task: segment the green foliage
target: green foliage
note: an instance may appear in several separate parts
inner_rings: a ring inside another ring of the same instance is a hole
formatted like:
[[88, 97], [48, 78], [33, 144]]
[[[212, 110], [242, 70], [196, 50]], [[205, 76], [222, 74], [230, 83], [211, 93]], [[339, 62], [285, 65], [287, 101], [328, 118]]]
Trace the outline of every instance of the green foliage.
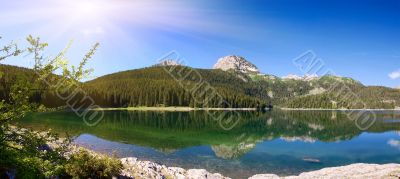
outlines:
[[[277, 77], [269, 75], [256, 75], [244, 76], [247, 82], [240, 79], [236, 73], [217, 70], [213, 70], [195, 69], [223, 98], [231, 106], [218, 106], [216, 101], [206, 105], [206, 107], [253, 107], [262, 106], [269, 103], [283, 107], [310, 108], [331, 108], [333, 100], [339, 104], [335, 108], [385, 108], [392, 109], [397, 106], [400, 106], [400, 90], [383, 87], [368, 87], [350, 78], [346, 78], [331, 76], [325, 76], [318, 79], [309, 81], [289, 80], [283, 80]], [[83, 88], [95, 101], [99, 105], [103, 107], [159, 106], [182, 106], [201, 107], [205, 104], [195, 102], [193, 95], [188, 89], [196, 85], [193, 74], [189, 75], [183, 82], [183, 86], [172, 78], [162, 67], [152, 67], [148, 68], [126, 71], [107, 75], [82, 84]], [[17, 67], [4, 65], [0, 65], [0, 70], [4, 75], [0, 82], [0, 99], [9, 100], [3, 96], [9, 96], [11, 86], [19, 81], [31, 80], [34, 75], [33, 70]], [[50, 92], [45, 92], [40, 94], [33, 93], [30, 100], [35, 100], [48, 107], [57, 107], [66, 104]], [[346, 98], [349, 93], [354, 93], [364, 105], [360, 105], [360, 103], [354, 103], [354, 99]], [[310, 94], [310, 91], [319, 88], [327, 90], [321, 94]], [[343, 92], [340, 87], [348, 88], [352, 92]], [[181, 67], [189, 71], [192, 68], [186, 67]], [[338, 84], [335, 89], [329, 89]], [[268, 96], [269, 92], [274, 96]]]
[[[10, 44], [5, 45], [1, 48], [0, 49], [0, 61], [1, 61], [7, 58], [20, 55], [22, 52], [23, 54], [23, 50], [19, 49], [16, 43], [12, 42], [8, 43]], [[0, 41], [1, 39], [3, 37], [0, 37]]]
[[119, 173], [122, 168], [121, 162], [117, 159], [111, 158], [107, 156], [103, 156], [98, 154], [96, 155], [92, 154], [86, 150], [80, 149], [79, 152], [75, 153], [71, 155], [68, 163], [65, 167], [66, 169], [66, 173], [70, 176], [75, 179], [86, 178], [110, 178], [119, 174]]
[[[43, 50], [49, 45], [46, 43], [42, 43], [39, 38], [35, 38], [27, 36], [28, 46], [23, 51], [14, 43], [10, 43], [0, 50], [0, 61], [13, 56], [17, 56], [24, 52], [28, 55], [32, 55], [35, 63], [33, 70], [23, 68], [0, 65], [1, 78], [0, 79], [0, 142], [0, 172], [10, 171], [15, 170], [18, 178], [41, 178], [70, 177], [67, 173], [66, 166], [70, 169], [84, 167], [93, 167], [85, 165], [83, 166], [76, 163], [81, 155], [81, 151], [70, 159], [66, 158], [70, 151], [71, 140], [68, 136], [62, 140], [56, 135], [49, 132], [40, 132], [23, 129], [18, 128], [12, 125], [30, 112], [44, 109], [39, 103], [42, 102], [42, 95], [58, 92], [54, 90], [63, 90], [72, 84], [76, 84], [85, 76], [89, 74], [91, 70], [85, 70], [84, 67], [87, 62], [93, 55], [98, 45], [97, 43], [89, 52], [77, 68], [73, 67], [69, 67], [64, 56], [67, 48], [54, 58], [47, 58], [43, 56]], [[93, 162], [99, 162], [100, 165], [90, 169], [80, 168], [84, 171], [88, 171], [93, 172], [91, 176], [101, 177], [108, 176], [119, 172], [120, 168], [116, 167], [118, 162], [105, 156], [96, 160], [89, 160]], [[53, 74], [58, 69], [63, 69], [63, 74], [59, 76]], [[76, 172], [70, 175], [75, 176]]]
[[[157, 106], [179, 106], [202, 107], [258, 107], [268, 102], [256, 97], [260, 89], [252, 82], [246, 82], [239, 78], [234, 74], [229, 73], [218, 70], [193, 69], [189, 67], [184, 67], [178, 66], [172, 73], [173, 76], [179, 76], [178, 72], [182, 74], [187, 75], [183, 80], [177, 81], [161, 67], [152, 67], [116, 73], [95, 79], [84, 84], [84, 89], [96, 102], [96, 104], [106, 107]], [[211, 86], [204, 86], [200, 85], [198, 76], [201, 76], [202, 80], [208, 82]], [[209, 87], [222, 97], [218, 98], [211, 96], [213, 92], [207, 87]], [[204, 96], [198, 95], [206, 91]], [[206, 102], [207, 98], [212, 100]], [[227, 103], [220, 103], [224, 101]]]
[[[359, 109], [363, 108], [376, 109], [392, 109], [400, 105], [400, 91], [398, 90], [384, 87], [370, 87], [362, 85], [360, 82], [350, 78], [327, 75], [320, 78], [308, 81], [282, 79], [266, 75], [262, 76], [252, 77], [255, 80], [265, 89], [269, 91], [273, 94], [273, 98], [271, 100], [274, 104], [282, 107], [297, 108], [321, 108], [325, 109], [338, 108], [344, 108]], [[311, 92], [316, 90], [321, 91], [316, 94]]]
[[[174, 151], [185, 148], [196, 146], [236, 145], [243, 146], [243, 140], [242, 135], [251, 136], [251, 141], [255, 143], [261, 141], [278, 139], [282, 137], [291, 137], [306, 136], [326, 142], [331, 142], [339, 140], [348, 140], [359, 135], [364, 131], [358, 129], [353, 120], [349, 120], [346, 112], [334, 111], [288, 111], [274, 110], [270, 112], [263, 112], [245, 111], [239, 112], [241, 119], [234, 128], [228, 131], [222, 129], [218, 121], [204, 111], [176, 112], [138, 111], [129, 111], [120, 110], [116, 111], [106, 111], [103, 119], [99, 124], [94, 127], [83, 125], [79, 117], [73, 115], [67, 111], [62, 111], [43, 113], [37, 113], [30, 115], [21, 122], [21, 125], [30, 126], [37, 130], [49, 128], [53, 129], [56, 133], [62, 133], [66, 131], [70, 134], [76, 136], [83, 134], [89, 134], [106, 140], [149, 147], [162, 151]], [[377, 120], [375, 124], [368, 129], [367, 132], [379, 132], [400, 130], [400, 126], [383, 120]], [[377, 118], [388, 118], [395, 119], [400, 117], [400, 114], [393, 112], [377, 113]], [[225, 113], [226, 116], [232, 117], [236, 113]], [[220, 111], [213, 113], [218, 116], [225, 112]]]
[[41, 178], [57, 176], [62, 176], [63, 172], [63, 166], [66, 160], [63, 156], [66, 154], [69, 141], [62, 142], [56, 147], [50, 148], [46, 143], [50, 141], [54, 142], [60, 139], [57, 136], [50, 133], [40, 133], [24, 129], [20, 129], [15, 127], [3, 126], [4, 132], [3, 137], [6, 139], [0, 149], [2, 156], [0, 160], [0, 168], [4, 167], [8, 169], [15, 169], [19, 178]]
[[[153, 67], [127, 71], [107, 75], [85, 83], [78, 82], [92, 71], [82, 69], [98, 47], [96, 43], [77, 68], [72, 66], [70, 71], [64, 55], [68, 47], [52, 60], [48, 61], [46, 66], [40, 66], [46, 75], [40, 74], [41, 80], [47, 81], [51, 84], [59, 84], [60, 78], [66, 76], [69, 80], [64, 85], [66, 89], [72, 84], [83, 87], [86, 93], [101, 107], [127, 107], [150, 106], [178, 106], [201, 107], [230, 107], [234, 108], [263, 107], [269, 104], [285, 107], [298, 108], [387, 108], [392, 109], [400, 105], [400, 92], [389, 88], [379, 87], [366, 87], [359, 82], [350, 78], [327, 75], [320, 78], [308, 81], [281, 79], [275, 76], [254, 74], [246, 75], [233, 71], [228, 72], [217, 70], [196, 69], [178, 66], [172, 73], [173, 76], [185, 75], [184, 79], [178, 82], [161, 67]], [[5, 65], [0, 65], [0, 70], [4, 77], [0, 79], [0, 99], [11, 101], [11, 87], [20, 81], [34, 81], [37, 76], [33, 70]], [[54, 95], [51, 85], [40, 91], [32, 92], [21, 90], [24, 94], [29, 94], [29, 101], [42, 104], [48, 107], [59, 107], [66, 103]], [[43, 57], [34, 53], [35, 49], [43, 49], [47, 44], [39, 45], [36, 38], [27, 37], [32, 47], [27, 50], [33, 53], [39, 62], [43, 61]], [[199, 88], [199, 80], [198, 75], [202, 81], [209, 83], [212, 88], [221, 98], [206, 96], [212, 93], [204, 85]], [[56, 69], [62, 69], [62, 77], [50, 74]], [[343, 93], [339, 87], [346, 87], [351, 91]], [[347, 95], [352, 95], [353, 92], [358, 98], [346, 98]], [[325, 90], [318, 94], [311, 92], [319, 89]], [[43, 87], [32, 86], [28, 89]], [[200, 95], [206, 91], [206, 95]]]
[[399, 90], [383, 87], [361, 87], [359, 88], [354, 88], [350, 91], [344, 91], [334, 90], [320, 94], [314, 95], [307, 95], [298, 97], [291, 99], [285, 103], [285, 106], [291, 108], [312, 108], [335, 109], [393, 109], [396, 107], [400, 106], [400, 92]]
[[48, 45], [47, 43], [41, 43], [39, 37], [35, 38], [33, 38], [30, 34], [26, 39], [30, 45], [27, 49], [28, 52], [34, 55], [35, 62], [34, 69], [36, 70], [43, 69], [44, 62], [44, 58], [42, 54], [40, 52], [44, 50]]

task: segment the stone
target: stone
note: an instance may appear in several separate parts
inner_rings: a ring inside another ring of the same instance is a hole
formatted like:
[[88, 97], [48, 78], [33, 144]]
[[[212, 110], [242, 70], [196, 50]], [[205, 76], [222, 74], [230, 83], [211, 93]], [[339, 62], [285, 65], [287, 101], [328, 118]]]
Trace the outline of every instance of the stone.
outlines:
[[277, 178], [288, 179], [302, 179], [325, 178], [329, 179], [344, 178], [364, 179], [368, 178], [387, 179], [392, 179], [390, 178], [396, 179], [400, 178], [400, 164], [386, 164], [382, 165], [374, 164], [364, 164], [361, 163], [357, 164], [353, 164], [345, 166], [337, 167], [325, 168], [320, 170], [309, 172], [304, 172], [297, 176], [280, 177], [276, 175], [270, 174], [260, 174], [250, 177], [250, 179], [273, 179]]
[[245, 59], [245, 58], [239, 56], [235, 56], [231, 55], [233, 56], [228, 56], [220, 58], [216, 64], [214, 65], [213, 69], [220, 69], [224, 71], [232, 70], [237, 71], [248, 74], [251, 73], [259, 74], [260, 73], [258, 68], [253, 64]]
[[154, 65], [155, 67], [170, 66], [177, 66], [181, 65], [180, 63], [175, 60], [162, 60], [164, 61], [160, 61], [158, 64]]
[[249, 178], [250, 179], [279, 179], [280, 177], [274, 174], [258, 174], [256, 175], [255, 175]]
[[[358, 164], [353, 164], [345, 166], [326, 168], [320, 170], [302, 173], [297, 176], [292, 176], [280, 177], [274, 174], [258, 174], [251, 177], [248, 179], [293, 179], [330, 178], [334, 179], [339, 178], [354, 178], [358, 179], [373, 178], [391, 179], [400, 178], [400, 164], [386, 164], [382, 165], [374, 164], [364, 164], [360, 163]], [[167, 178], [182, 179], [230, 179], [218, 173], [211, 173], [204, 169], [191, 169], [187, 170], [177, 167], [169, 167], [148, 161], [138, 161], [137, 158], [131, 157], [120, 159], [124, 166], [124, 168], [121, 173], [121, 177], [134, 178], [142, 178], [163, 179]]]

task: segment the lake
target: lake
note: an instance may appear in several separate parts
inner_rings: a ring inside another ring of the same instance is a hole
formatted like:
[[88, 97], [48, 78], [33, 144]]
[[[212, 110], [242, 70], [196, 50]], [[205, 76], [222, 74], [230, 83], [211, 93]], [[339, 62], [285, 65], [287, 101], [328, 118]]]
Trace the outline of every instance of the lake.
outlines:
[[[74, 142], [82, 146], [104, 153], [114, 153], [119, 157], [136, 157], [142, 160], [148, 160], [171, 166], [186, 168], [204, 168], [211, 172], [217, 172], [233, 178], [243, 178], [262, 173], [274, 173], [282, 176], [298, 174], [302, 172], [315, 170], [327, 167], [339, 166], [354, 163], [400, 163], [400, 111], [377, 111], [375, 124], [365, 130], [360, 130], [352, 119], [348, 118], [347, 112], [339, 111], [288, 111], [274, 110], [266, 112], [245, 111], [239, 112], [209, 112], [201, 111], [179, 112], [123, 111], [104, 111], [104, 118], [95, 126], [89, 126], [73, 112], [64, 111], [29, 114], [24, 120], [19, 121], [19, 125], [36, 130], [45, 130], [49, 129], [63, 136], [67, 134], [74, 137]], [[218, 119], [214, 116], [223, 116]]]

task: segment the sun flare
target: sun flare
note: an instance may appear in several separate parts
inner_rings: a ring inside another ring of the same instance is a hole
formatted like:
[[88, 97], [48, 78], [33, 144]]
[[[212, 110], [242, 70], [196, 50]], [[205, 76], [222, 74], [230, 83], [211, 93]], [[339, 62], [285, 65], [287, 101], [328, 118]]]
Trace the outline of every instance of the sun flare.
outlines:
[[84, 1], [82, 2], [78, 2], [73, 4], [71, 9], [72, 15], [78, 17], [78, 19], [86, 20], [84, 19], [92, 20], [96, 19], [103, 18], [104, 13], [107, 12], [105, 8], [106, 8], [105, 4], [102, 8], [102, 4], [95, 3], [90, 1]]
[[97, 13], [96, 11], [97, 9], [96, 5], [90, 2], [89, 2], [85, 1], [87, 2], [82, 2], [77, 4], [76, 13], [81, 14], [92, 14]]

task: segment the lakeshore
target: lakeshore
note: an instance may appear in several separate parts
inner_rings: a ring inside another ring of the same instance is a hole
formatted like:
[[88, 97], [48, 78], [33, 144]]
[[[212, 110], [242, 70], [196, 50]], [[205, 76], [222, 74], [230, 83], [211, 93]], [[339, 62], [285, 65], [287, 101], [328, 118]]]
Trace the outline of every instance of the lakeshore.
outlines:
[[281, 110], [292, 111], [400, 111], [400, 108], [390, 109], [331, 109], [315, 108], [277, 108]]
[[183, 107], [129, 107], [125, 108], [96, 108], [91, 110], [95, 110], [112, 111], [117, 110], [136, 111], [255, 111], [259, 109], [255, 108], [201, 108]]
[[[174, 111], [178, 112], [193, 111], [256, 111], [260, 109], [254, 108], [203, 108], [181, 107], [127, 107], [125, 108], [100, 108], [90, 109], [92, 110], [113, 111], [123, 110], [128, 111]], [[276, 107], [276, 109], [287, 111], [400, 111], [400, 108], [390, 109], [335, 109], [313, 108], [294, 108]], [[268, 108], [264, 109], [267, 110], [271, 110]]]
[[[304, 172], [296, 176], [279, 176], [275, 174], [256, 174], [248, 178], [250, 179], [297, 179], [320, 178], [357, 178], [361, 179], [368, 178], [396, 179], [400, 177], [400, 164], [373, 164], [358, 163], [349, 165], [336, 167], [331, 167], [309, 172]], [[218, 173], [211, 173], [204, 169], [190, 169], [186, 170], [178, 167], [169, 167], [149, 161], [140, 161], [136, 158], [131, 157], [120, 159], [124, 167], [121, 174], [122, 176], [132, 178], [167, 178], [186, 179], [184, 178], [193, 179], [231, 179]]]
[[[247, 178], [249, 179], [300, 179], [323, 178], [348, 178], [363, 179], [367, 178], [396, 179], [400, 178], [400, 164], [396, 163], [380, 164], [360, 163], [348, 164], [350, 165], [323, 168], [318, 170], [303, 172], [298, 175], [282, 176], [270, 173], [264, 174], [255, 174]], [[150, 161], [139, 160], [138, 158], [132, 157], [127, 157], [125, 158], [120, 158], [123, 167], [118, 177], [116, 178], [130, 178], [134, 179], [138, 178], [161, 179], [168, 178], [179, 179], [232, 179], [219, 173], [210, 172], [205, 169], [194, 168], [186, 169], [179, 167], [173, 167]], [[89, 151], [91, 155], [98, 156], [105, 155], [83, 147], [76, 146], [72, 148], [72, 152], [80, 150], [82, 148]]]
[[[396, 179], [400, 177], [400, 164], [396, 163], [380, 164], [358, 163], [348, 165], [333, 167], [328, 167], [313, 171], [303, 172], [298, 175], [283, 176], [271, 173], [261, 174], [255, 174], [247, 178], [249, 179], [299, 179], [322, 178], [355, 178], [360, 179], [369, 178]], [[163, 164], [146, 160], [140, 160], [134, 157], [118, 158], [122, 165], [122, 169], [118, 176], [113, 176], [113, 178], [129, 178], [134, 179], [138, 178], [161, 179], [228, 179], [232, 179], [219, 173], [214, 173], [201, 168], [190, 168], [186, 169], [181, 167], [167, 166]], [[90, 155], [101, 158], [108, 155], [101, 152], [95, 151], [75, 144], [68, 146], [70, 152], [66, 155], [71, 155], [79, 151], [84, 150], [88, 151]], [[61, 138], [57, 141], [61, 143], [47, 143], [49, 148], [53, 148], [61, 144], [64, 138]], [[39, 132], [38, 135], [45, 135], [47, 132]], [[12, 126], [13, 130], [18, 129], [14, 126]], [[24, 131], [27, 129], [20, 129], [20, 131]]]
[[[191, 169], [203, 169], [209, 172], [208, 176], [219, 172], [223, 177], [238, 178], [247, 178], [259, 174], [271, 173], [277, 176], [298, 176], [305, 172], [315, 171], [326, 168], [340, 166], [345, 166], [356, 163], [374, 163], [378, 164], [395, 163], [400, 163], [399, 157], [400, 153], [397, 147], [399, 139], [399, 126], [392, 124], [399, 122], [397, 112], [377, 112], [379, 120], [369, 129], [365, 131], [359, 130], [352, 121], [346, 119], [345, 113], [334, 113], [327, 111], [286, 111], [277, 109], [267, 112], [241, 111], [237, 113], [220, 111], [215, 111], [216, 115], [224, 113], [227, 119], [241, 118], [235, 127], [228, 131], [221, 128], [220, 123], [208, 115], [206, 111], [166, 111], [161, 113], [157, 111], [136, 111], [116, 110], [104, 111], [104, 118], [95, 126], [87, 126], [80, 117], [71, 112], [61, 111], [31, 114], [19, 123], [23, 127], [27, 127], [37, 131], [50, 130], [61, 135], [67, 133], [74, 137], [74, 144], [99, 153], [108, 154], [116, 153], [119, 158], [137, 157], [140, 166], [145, 161], [157, 163], [170, 167], [181, 167], [184, 175], [193, 175], [193, 171], [200, 173], [205, 172]], [[355, 158], [352, 151], [360, 151]], [[329, 136], [325, 133], [330, 130]], [[146, 170], [150, 167], [144, 166]]]

